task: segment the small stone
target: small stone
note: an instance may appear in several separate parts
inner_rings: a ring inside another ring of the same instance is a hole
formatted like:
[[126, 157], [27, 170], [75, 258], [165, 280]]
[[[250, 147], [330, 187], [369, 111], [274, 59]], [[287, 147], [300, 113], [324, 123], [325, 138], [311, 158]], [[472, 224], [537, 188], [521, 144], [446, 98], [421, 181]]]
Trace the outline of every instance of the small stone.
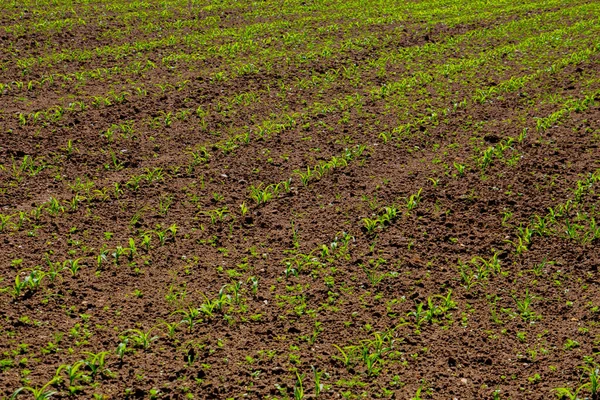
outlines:
[[460, 379], [461, 383], [466, 384], [464, 385], [468, 384], [468, 380], [466, 378], [462, 378]]

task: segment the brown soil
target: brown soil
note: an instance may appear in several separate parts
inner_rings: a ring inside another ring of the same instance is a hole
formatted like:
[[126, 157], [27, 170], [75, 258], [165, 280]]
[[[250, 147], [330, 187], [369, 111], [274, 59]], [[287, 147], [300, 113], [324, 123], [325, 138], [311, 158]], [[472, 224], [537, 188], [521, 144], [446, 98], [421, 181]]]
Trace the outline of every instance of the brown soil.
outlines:
[[[593, 365], [598, 349], [599, 239], [583, 240], [583, 215], [598, 217], [600, 181], [592, 185], [551, 231], [535, 233], [522, 253], [515, 249], [519, 231], [574, 197], [579, 182], [600, 170], [600, 94], [584, 109], [569, 113], [547, 129], [538, 129], [536, 121], [561, 109], [568, 99], [580, 99], [599, 89], [600, 47], [589, 58], [538, 76], [518, 90], [496, 94], [482, 104], [474, 100], [475, 92], [550, 66], [575, 49], [557, 46], [534, 63], [514, 57], [498, 68], [491, 62], [458, 78], [446, 77], [450, 91], [434, 81], [388, 98], [373, 97], [368, 90], [415, 72], [390, 64], [384, 76], [366, 64], [387, 47], [425, 47], [468, 32], [530, 17], [519, 13], [462, 24], [406, 22], [416, 29], [397, 39], [384, 38], [399, 26], [375, 26], [368, 32], [383, 44], [341, 51], [331, 58], [299, 64], [278, 58], [272, 70], [215, 83], [209, 76], [228, 67], [217, 58], [207, 60], [201, 72], [180, 64], [174, 72], [163, 66], [133, 79], [148, 88], [148, 96], [130, 95], [124, 102], [67, 113], [61, 120], [21, 124], [14, 114], [48, 109], [131, 87], [117, 77], [109, 83], [91, 79], [79, 88], [48, 87], [29, 93], [0, 92], [0, 215], [13, 215], [0, 235], [0, 329], [0, 398], [27, 384], [37, 388], [51, 380], [59, 366], [89, 359], [89, 353], [107, 351], [106, 370], [94, 375], [88, 365], [71, 398], [149, 398], [180, 399], [191, 393], [196, 398], [291, 398], [301, 375], [306, 398], [316, 398], [313, 369], [323, 372], [321, 398], [411, 398], [421, 387], [423, 399], [491, 399], [497, 389], [502, 399], [549, 399], [557, 387], [579, 388], [587, 377], [581, 365]], [[124, 27], [117, 15], [73, 33], [74, 43], [52, 32], [16, 39], [19, 46], [50, 39], [49, 49], [75, 48], [83, 36], [95, 38], [79, 47], [110, 45], [102, 31]], [[360, 354], [346, 366], [337, 347], [358, 346], [380, 335], [390, 339], [375, 372], [369, 371]], [[65, 268], [53, 282], [47, 275], [39, 287], [11, 296], [16, 275], [23, 280], [33, 268], [49, 272], [54, 264], [80, 259], [81, 269], [73, 273]], [[366, 146], [365, 153], [304, 186], [296, 173], [359, 146]], [[225, 288], [226, 305], [200, 315], [192, 329], [180, 323], [171, 338], [164, 323], [179, 323], [185, 310], [200, 308]], [[297, 80], [355, 64], [361, 67], [361, 76], [302, 88]], [[249, 197], [250, 187], [289, 180], [292, 188], [262, 205]], [[223, 29], [253, 23], [251, 7], [219, 11]], [[459, 264], [473, 270], [496, 255], [500, 269], [478, 277], [470, 288], [461, 277]], [[380, 215], [388, 205], [398, 206], [400, 216], [371, 234], [362, 221]], [[455, 305], [431, 319], [420, 321], [414, 312], [421, 303], [425, 312], [450, 292]], [[511, 145], [483, 171], [479, 164], [483, 151], [512, 137]], [[410, 132], [384, 140], [380, 134], [408, 121], [416, 121]], [[69, 383], [64, 372], [52, 386], [57, 398], [69, 398]], [[149, 348], [135, 347], [132, 330], [152, 331]], [[260, 138], [257, 131], [264, 120], [287, 126]], [[344, 29], [323, 40], [368, 36], [358, 29]], [[163, 178], [142, 180], [134, 190], [130, 179], [158, 168]], [[421, 118], [464, 100], [467, 105], [428, 121]], [[247, 131], [250, 139], [224, 151], [224, 141]], [[97, 58], [84, 68], [108, 67], [125, 61]], [[160, 91], [153, 84], [187, 81], [185, 88]], [[310, 262], [295, 273], [285, 266], [307, 254]], [[576, 240], [565, 234], [565, 220], [581, 225]], [[162, 245], [154, 232], [176, 224], [176, 236], [168, 232]], [[132, 240], [138, 251], [126, 251], [118, 263], [113, 254]], [[529, 293], [533, 298], [529, 314], [519, 311], [518, 304]], [[205, 147], [208, 159], [193, 165], [191, 153]], [[236, 95], [256, 92], [260, 101], [235, 102]], [[358, 93], [362, 99], [350, 107], [335, 101]], [[407, 210], [407, 199], [421, 190], [419, 203], [414, 210]], [[121, 360], [114, 349], [128, 336], [128, 350]], [[4, 82], [18, 79], [18, 67], [10, 65]], [[24, 159], [45, 167], [35, 174], [22, 164]], [[133, 131], [126, 135], [117, 125], [133, 120]], [[82, 65], [57, 66], [61, 73], [77, 71]], [[94, 182], [87, 190], [73, 186], [78, 180]], [[200, 105], [207, 113], [204, 126], [195, 111]], [[110, 128], [116, 132], [112, 142], [100, 135]], [[16, 38], [7, 34], [0, 39], [1, 47]], [[505, 45], [499, 39], [480, 52]], [[240, 298], [236, 299], [232, 287], [240, 281]], [[43, 65], [29, 78], [33, 79], [47, 71]], [[152, 237], [148, 249], [141, 243], [145, 235]], [[64, 208], [53, 213], [52, 198]], [[176, 118], [182, 110], [191, 110], [188, 117]], [[465, 54], [479, 54], [464, 44]], [[169, 111], [173, 122], [163, 123]]]

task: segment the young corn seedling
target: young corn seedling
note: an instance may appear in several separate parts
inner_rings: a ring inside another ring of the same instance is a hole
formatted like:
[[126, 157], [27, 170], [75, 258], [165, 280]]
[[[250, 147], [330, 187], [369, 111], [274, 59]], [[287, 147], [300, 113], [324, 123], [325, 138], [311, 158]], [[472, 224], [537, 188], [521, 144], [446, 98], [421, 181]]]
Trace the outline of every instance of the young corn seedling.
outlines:
[[260, 205], [266, 203], [272, 199], [275, 194], [275, 185], [270, 185], [261, 190], [262, 183], [257, 186], [250, 186], [250, 198], [255, 201], [257, 205]]
[[573, 240], [574, 240], [578, 239], [579, 235], [578, 233], [583, 227], [577, 224], [573, 224], [568, 220], [570, 219], [566, 219], [565, 222], [565, 228], [566, 238]]
[[149, 183], [150, 183], [158, 181], [162, 181], [164, 178], [163, 168], [155, 168], [151, 169], [149, 168], [145, 168], [146, 174], [141, 176]]
[[315, 174], [314, 170], [311, 170], [310, 166], [306, 166], [306, 172], [302, 172], [301, 170], [295, 170], [293, 174], [298, 175], [303, 186], [307, 186], [308, 184]]
[[[24, 211], [20, 211], [18, 215], [18, 222], [16, 225], [17, 229], [20, 230], [24, 227], [25, 223], [30, 221], [30, 220], [27, 216], [27, 215]], [[1, 217], [0, 215], [0, 232], [3, 230], [1, 227], [2, 226]]]
[[125, 168], [125, 163], [117, 158], [117, 156], [114, 151], [110, 150], [109, 152], [110, 158], [110, 163], [105, 164], [104, 166], [106, 170], [110, 170], [119, 171]]
[[582, 387], [577, 388], [579, 389], [573, 390], [572, 389], [565, 387], [559, 387], [561, 388], [557, 388], [553, 389], [553, 392], [557, 395], [558, 399], [579, 400], [581, 400], [580, 396], [579, 398], [579, 393], [582, 389]]
[[322, 391], [327, 389], [323, 383], [321, 383], [321, 381], [324, 375], [327, 379], [329, 377], [328, 376], [325, 372], [317, 370], [318, 369], [313, 366], [311, 366], [313, 373], [315, 385], [315, 398], [318, 398]]
[[107, 262], [109, 253], [107, 250], [101, 250], [99, 255], [96, 258], [98, 271], [102, 269], [102, 264], [105, 262]]
[[157, 336], [152, 336], [153, 327], [146, 332], [138, 329], [130, 329], [123, 332], [123, 334], [126, 334], [126, 338], [132, 341], [135, 347], [141, 348], [145, 350], [149, 349], [151, 343], [160, 338]]
[[9, 293], [16, 299], [21, 296], [23, 292], [27, 287], [27, 283], [24, 281], [22, 281], [19, 274], [15, 275], [15, 280], [13, 286], [5, 288], [2, 289], [3, 292], [7, 292]]
[[392, 223], [398, 216], [398, 212], [399, 210], [394, 206], [387, 206], [389, 207], [384, 207], [384, 211], [382, 214], [379, 218], [379, 222], [382, 226], [386, 226]]
[[64, 213], [65, 211], [65, 207], [61, 205], [59, 200], [53, 197], [52, 196], [47, 204], [47, 210], [50, 215], [56, 215], [60, 213]]
[[321, 322], [317, 321], [315, 323], [313, 332], [309, 335], [305, 335], [300, 338], [304, 340], [305, 340], [312, 346], [315, 342], [319, 334], [323, 331], [322, 324]]
[[172, 195], [168, 195], [160, 198], [159, 199], [159, 213], [162, 217], [166, 216], [173, 202], [173, 197]]
[[165, 321], [164, 321], [160, 324], [165, 326], [166, 332], [168, 338], [173, 339], [175, 338], [175, 333], [176, 335], [178, 323], [169, 323]]
[[124, 355], [127, 353], [128, 349], [127, 347], [128, 343], [128, 339], [125, 339], [121, 342], [120, 342], [115, 351], [119, 359], [119, 363], [122, 367]]
[[30, 273], [23, 281], [27, 287], [31, 291], [35, 291], [39, 289], [43, 280], [47, 275], [47, 273], [38, 269], [33, 269]]
[[480, 167], [484, 172], [487, 168], [492, 162], [495, 151], [495, 147], [489, 147], [483, 152], [482, 156], [479, 161]]
[[453, 164], [455, 168], [457, 171], [459, 177], [463, 177], [465, 173], [466, 167], [466, 165], [455, 162]]
[[7, 228], [10, 220], [12, 219], [13, 215], [10, 215], [0, 214], [0, 232], [4, 232]]
[[406, 204], [407, 212], [409, 213], [417, 207], [421, 200], [422, 187], [418, 192], [409, 196], [410, 197], [406, 200]]
[[442, 301], [441, 302], [440, 308], [442, 313], [444, 314], [448, 311], [455, 309], [457, 306], [456, 302], [454, 302], [451, 298], [452, 294], [452, 290], [450, 288], [446, 296], [440, 295], [435, 295], [434, 298], [438, 298]]
[[133, 176], [126, 182], [126, 186], [131, 190], [135, 192], [139, 189], [141, 180], [145, 177], [142, 175], [138, 175], [140, 176]]
[[388, 276], [386, 273], [378, 273], [376, 269], [368, 269], [364, 266], [363, 265], [363, 269], [366, 274], [371, 286], [375, 287], [384, 279]]
[[600, 394], [600, 368], [595, 363], [592, 365], [587, 365], [583, 367], [584, 373], [587, 374], [587, 380], [589, 381], [583, 384], [580, 389], [586, 389], [591, 395], [593, 399], [597, 399]]
[[201, 321], [200, 316], [200, 310], [197, 308], [188, 307], [188, 310], [177, 310], [172, 314], [181, 314], [182, 316], [180, 323], [187, 325], [189, 332], [191, 333], [196, 323]]
[[418, 303], [415, 310], [408, 313], [407, 314], [408, 317], [413, 317], [414, 319], [415, 325], [417, 330], [420, 330], [422, 324], [427, 320], [426, 317], [425, 312], [423, 309], [424, 306], [423, 303]]
[[27, 386], [26, 387], [22, 387], [18, 389], [11, 395], [10, 400], [16, 399], [22, 392], [30, 392], [34, 400], [48, 400], [53, 396], [58, 393], [49, 389], [54, 383], [55, 385], [55, 380], [53, 379], [40, 388], [35, 388]]
[[353, 363], [352, 357], [355, 350], [356, 350], [356, 346], [345, 346], [343, 350], [340, 346], [339, 346], [335, 344], [331, 344], [339, 351], [340, 355], [338, 356], [333, 356], [333, 358], [338, 360], [342, 362], [343, 365], [347, 368], [349, 368]]
[[238, 305], [240, 304], [242, 300], [241, 295], [241, 288], [242, 282], [238, 281], [236, 281], [229, 285], [229, 291], [233, 294], [232, 298], [234, 304]]
[[218, 304], [217, 299], [211, 301], [206, 295], [203, 295], [205, 299], [205, 301], [200, 305], [199, 309], [206, 317], [210, 319], [214, 316], [214, 313], [218, 306]]
[[522, 319], [526, 322], [542, 318], [534, 312], [531, 308], [531, 304], [534, 299], [534, 296], [530, 295], [529, 290], [530, 289], [526, 289], [525, 295], [523, 299], [519, 300], [516, 296], [512, 296], [517, 306], [517, 309]]
[[65, 149], [66, 157], [69, 158], [73, 153], [73, 152], [77, 150], [78, 149], [74, 147], [73, 142], [71, 139], [68, 139]]
[[367, 218], [363, 218], [362, 220], [363, 224], [368, 234], [373, 234], [378, 225], [379, 221], [378, 219]]
[[496, 252], [492, 256], [489, 260], [485, 260], [484, 258], [480, 257], [476, 257], [471, 260], [471, 263], [474, 264], [480, 263], [480, 265], [484, 268], [486, 272], [491, 272], [497, 274], [501, 272], [501, 266], [498, 257], [500, 253]]
[[[227, 294], [227, 291], [229, 291], [229, 289], [228, 285], [224, 285], [219, 291], [216, 298], [212, 302], [214, 305], [214, 309], [220, 312], [224, 312], [224, 307], [231, 304], [231, 296]], [[208, 300], [205, 295], [205, 305]]]
[[297, 379], [296, 382], [294, 386], [294, 400], [300, 400], [304, 399], [305, 392], [304, 391], [303, 384], [304, 374], [300, 375], [297, 371], [296, 374]]
[[175, 241], [176, 237], [176, 236], [178, 229], [177, 225], [175, 223], [171, 225], [165, 230], [170, 233], [173, 241]]
[[140, 245], [141, 247], [145, 248], [146, 252], [148, 252], [150, 248], [151, 244], [151, 236], [147, 233], [143, 235], [142, 238]]
[[84, 361], [83, 361], [86, 366], [90, 369], [91, 373], [91, 378], [94, 379], [98, 374], [111, 373], [106, 367], [106, 363], [105, 359], [109, 352], [105, 351], [100, 352], [96, 353], [89, 352], [85, 352], [89, 357]]
[[66, 269], [70, 271], [72, 276], [75, 276], [81, 267], [80, 262], [83, 258], [79, 258], [75, 260], [67, 260], [63, 262], [63, 269]]
[[465, 289], [470, 290], [474, 285], [481, 284], [479, 281], [479, 277], [467, 264], [460, 261], [458, 266], [460, 278], [464, 285]]
[[112, 254], [116, 266], [120, 265], [120, 261], [122, 256], [125, 254], [127, 249], [121, 246], [117, 246]]
[[382, 362], [381, 354], [377, 352], [373, 353], [370, 353], [368, 347], [363, 347], [362, 349], [363, 361], [366, 367], [367, 375], [370, 376], [377, 376], [381, 369], [376, 366]]
[[251, 287], [251, 291], [252, 295], [256, 297], [257, 296], [259, 280], [257, 277], [252, 276], [248, 278], [248, 283], [250, 283]]
[[271, 200], [279, 195], [282, 191], [286, 193], [290, 191], [291, 179], [281, 182], [277, 184], [271, 184], [263, 188], [261, 183], [257, 186], [252, 185], [249, 190], [250, 190], [250, 198], [255, 201], [259, 205], [264, 204]]
[[85, 366], [85, 362], [79, 361], [71, 365], [67, 365], [63, 367], [67, 375], [69, 383], [68, 384], [69, 391], [72, 393], [75, 391], [75, 388], [80, 389], [76, 386], [76, 382], [80, 380], [84, 377], [84, 373], [80, 369]]
[[425, 321], [432, 323], [437, 322], [436, 317], [442, 314], [441, 309], [433, 302], [433, 298], [429, 297], [428, 296], [427, 303], [427, 309], [425, 312]]
[[55, 282], [57, 278], [61, 278], [62, 279], [61, 273], [66, 268], [64, 263], [58, 262], [53, 263], [49, 259], [47, 260], [48, 266], [48, 270], [46, 274], [50, 282]]
[[227, 207], [223, 207], [223, 208], [212, 210], [206, 211], [202, 211], [199, 213], [209, 216], [212, 224], [216, 224], [218, 222], [223, 221], [223, 220], [229, 213], [229, 211]]
[[291, 276], [293, 276], [297, 277], [299, 273], [298, 269], [294, 267], [291, 263], [287, 262], [285, 263], [286, 267], [284, 273], [285, 277], [288, 278]]

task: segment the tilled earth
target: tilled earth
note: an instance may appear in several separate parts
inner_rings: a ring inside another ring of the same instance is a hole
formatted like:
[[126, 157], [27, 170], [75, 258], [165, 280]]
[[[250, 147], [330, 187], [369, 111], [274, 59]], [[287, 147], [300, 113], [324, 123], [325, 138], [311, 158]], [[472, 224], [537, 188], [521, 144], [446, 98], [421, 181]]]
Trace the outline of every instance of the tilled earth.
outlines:
[[[192, 23], [177, 29], [176, 21], [216, 24], [212, 47], [203, 42], [193, 52], [188, 42], [124, 54], [123, 59], [96, 52], [80, 62], [39, 62], [24, 72], [18, 60], [74, 49], [126, 45], [116, 32], [127, 28], [123, 16], [92, 9], [87, 25], [64, 32], [5, 33], [0, 46], [14, 50], [2, 56], [2, 82], [12, 83], [0, 92], [0, 317], [0, 395], [9, 398], [19, 387], [46, 388], [57, 398], [248, 398], [549, 399], [563, 387], [590, 399], [599, 343], [599, 229], [595, 227], [600, 199], [600, 49], [597, 4], [576, 1], [511, 8], [505, 3], [453, 17], [434, 14], [426, 24], [418, 18], [373, 22], [350, 7], [341, 11], [314, 9], [293, 12], [301, 5], [284, 2], [280, 19], [274, 4], [227, 6], [203, 7], [191, 20], [185, 5], [158, 21], [179, 36], [203, 32]], [[265, 45], [228, 56], [227, 49], [247, 24]], [[139, 61], [147, 70], [67, 80], [66, 75], [124, 65]], [[164, 37], [140, 22], [129, 33], [141, 41]], [[9, 8], [1, 24], [9, 27], [32, 10]], [[252, 199], [252, 188], [270, 190], [283, 182], [267, 202]], [[65, 74], [27, 91], [15, 82], [41, 81], [51, 73]], [[397, 214], [370, 230], [367, 223], [393, 208]], [[171, 64], [163, 58], [175, 53], [203, 55]], [[238, 72], [250, 60], [259, 72]], [[151, 5], [148, 18], [158, 18], [160, 7]], [[280, 31], [259, 34], [267, 23]], [[79, 366], [79, 374], [68, 375], [68, 366]], [[301, 177], [307, 170], [314, 173], [305, 184]], [[294, 40], [292, 26], [304, 37]], [[334, 159], [334, 168], [318, 169]], [[32, 396], [27, 388], [18, 397]]]

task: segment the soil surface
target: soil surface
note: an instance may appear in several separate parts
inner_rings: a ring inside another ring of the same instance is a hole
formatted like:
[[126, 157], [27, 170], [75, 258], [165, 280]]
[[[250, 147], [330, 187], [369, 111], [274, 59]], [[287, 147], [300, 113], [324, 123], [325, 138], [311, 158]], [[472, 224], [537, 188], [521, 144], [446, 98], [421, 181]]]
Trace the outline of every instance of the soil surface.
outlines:
[[43, 5], [1, 5], [0, 12], [0, 197], [0, 398], [34, 398], [35, 391], [52, 392], [49, 398], [106, 399], [315, 399], [319, 398], [486, 399], [594, 398], [600, 339], [600, 212], [600, 4], [587, 1], [457, 3], [455, 9], [433, 1], [363, 7], [362, 2], [191, 2], [113, 2], [83, 4], [59, 1]]

